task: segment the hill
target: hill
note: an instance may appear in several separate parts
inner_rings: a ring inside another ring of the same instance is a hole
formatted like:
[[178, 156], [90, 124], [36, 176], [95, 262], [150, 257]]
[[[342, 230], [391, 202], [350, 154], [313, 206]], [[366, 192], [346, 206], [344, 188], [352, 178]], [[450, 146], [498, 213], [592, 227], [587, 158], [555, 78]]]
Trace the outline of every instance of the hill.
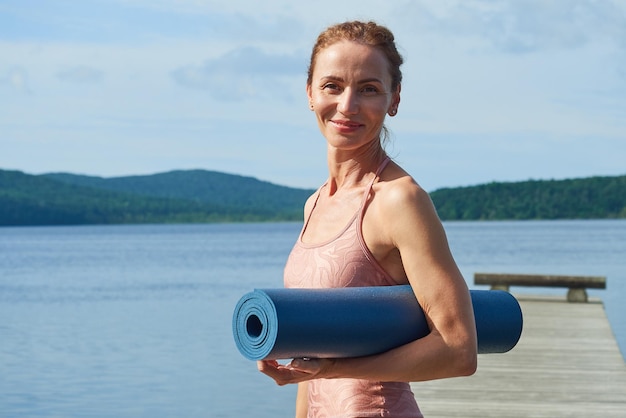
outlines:
[[[107, 178], [61, 173], [32, 175], [17, 171], [0, 170], [0, 226], [21, 225], [54, 225], [140, 223], [167, 223], [269, 221], [298, 221], [302, 219], [302, 206], [312, 190], [290, 188], [258, 180], [254, 178], [203, 170], [174, 171], [152, 175]], [[476, 186], [438, 189], [432, 192], [431, 197], [442, 220], [572, 219], [626, 218], [626, 176], [560, 180], [534, 180], [510, 183], [490, 183]]]
[[34, 176], [17, 171], [0, 170], [0, 226], [141, 223], [226, 222], [289, 220], [301, 220], [303, 204], [310, 191], [288, 188], [246, 177], [199, 171], [162, 173], [152, 176], [136, 176], [113, 178], [105, 178], [59, 173]]
[[445, 220], [493, 220], [570, 219], [626, 218], [626, 176], [594, 177], [578, 179], [556, 180], [535, 180], [507, 183], [498, 182], [468, 187], [439, 189], [431, 193], [431, 197], [441, 218]]
[[65, 173], [54, 173], [42, 175], [43, 177], [65, 183], [97, 189], [142, 196], [172, 199], [213, 205], [235, 211], [244, 209], [260, 216], [291, 216], [295, 214], [300, 218], [305, 200], [313, 191], [282, 186], [259, 180], [255, 178], [204, 170], [178, 170], [153, 175], [133, 176], [107, 178], [77, 175]]

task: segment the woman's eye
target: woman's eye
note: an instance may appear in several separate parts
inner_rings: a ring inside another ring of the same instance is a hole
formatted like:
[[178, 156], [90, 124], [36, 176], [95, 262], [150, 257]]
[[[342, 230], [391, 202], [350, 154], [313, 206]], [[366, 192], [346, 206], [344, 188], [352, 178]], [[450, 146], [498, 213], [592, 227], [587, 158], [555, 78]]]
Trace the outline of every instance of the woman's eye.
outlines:
[[333, 83], [327, 83], [322, 86], [323, 90], [338, 91], [339, 91], [339, 86]]
[[361, 90], [362, 93], [367, 94], [374, 94], [378, 93], [378, 88], [374, 86], [364, 86]]

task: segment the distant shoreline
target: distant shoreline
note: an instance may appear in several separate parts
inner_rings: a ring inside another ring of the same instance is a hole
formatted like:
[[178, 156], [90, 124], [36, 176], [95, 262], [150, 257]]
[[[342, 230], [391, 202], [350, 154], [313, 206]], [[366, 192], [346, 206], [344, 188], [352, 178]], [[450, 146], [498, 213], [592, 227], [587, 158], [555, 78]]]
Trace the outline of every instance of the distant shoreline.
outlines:
[[[63, 173], [32, 175], [17, 171], [0, 170], [0, 226], [139, 224], [228, 223], [253, 222], [301, 222], [304, 203], [313, 190], [286, 187], [248, 177], [203, 170], [175, 171], [153, 175], [106, 178]], [[626, 175], [562, 180], [535, 180], [505, 183], [494, 182], [475, 186], [439, 189], [429, 193], [442, 221], [489, 220], [621, 219], [626, 218]]]

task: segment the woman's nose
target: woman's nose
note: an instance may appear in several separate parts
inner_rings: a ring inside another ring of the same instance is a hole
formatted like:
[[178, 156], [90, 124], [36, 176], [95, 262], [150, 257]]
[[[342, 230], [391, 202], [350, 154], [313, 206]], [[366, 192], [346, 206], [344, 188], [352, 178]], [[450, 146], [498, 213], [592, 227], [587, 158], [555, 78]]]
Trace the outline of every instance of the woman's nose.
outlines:
[[353, 114], [358, 113], [359, 106], [357, 93], [351, 89], [347, 88], [342, 93], [339, 97], [339, 101], [337, 107], [339, 112], [343, 114]]

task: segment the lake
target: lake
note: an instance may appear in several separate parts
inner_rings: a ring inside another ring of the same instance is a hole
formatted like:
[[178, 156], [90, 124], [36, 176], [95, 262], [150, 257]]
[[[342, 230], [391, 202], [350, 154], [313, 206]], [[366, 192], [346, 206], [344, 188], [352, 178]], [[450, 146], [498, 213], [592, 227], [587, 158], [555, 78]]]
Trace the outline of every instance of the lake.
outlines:
[[[232, 339], [231, 324], [233, 306], [242, 295], [254, 288], [281, 287], [283, 265], [301, 226], [296, 222], [257, 224], [148, 225], [0, 228], [0, 417], [96, 417], [109, 418], [140, 417], [242, 417], [277, 418], [293, 416], [294, 387], [280, 387], [256, 371], [256, 365], [239, 354]], [[474, 272], [592, 275], [607, 275], [607, 290], [589, 290], [590, 296], [601, 298], [623, 354], [626, 345], [626, 220], [584, 221], [450, 222], [444, 223], [454, 256], [471, 288]], [[565, 295], [566, 289], [511, 289], [515, 292]]]

